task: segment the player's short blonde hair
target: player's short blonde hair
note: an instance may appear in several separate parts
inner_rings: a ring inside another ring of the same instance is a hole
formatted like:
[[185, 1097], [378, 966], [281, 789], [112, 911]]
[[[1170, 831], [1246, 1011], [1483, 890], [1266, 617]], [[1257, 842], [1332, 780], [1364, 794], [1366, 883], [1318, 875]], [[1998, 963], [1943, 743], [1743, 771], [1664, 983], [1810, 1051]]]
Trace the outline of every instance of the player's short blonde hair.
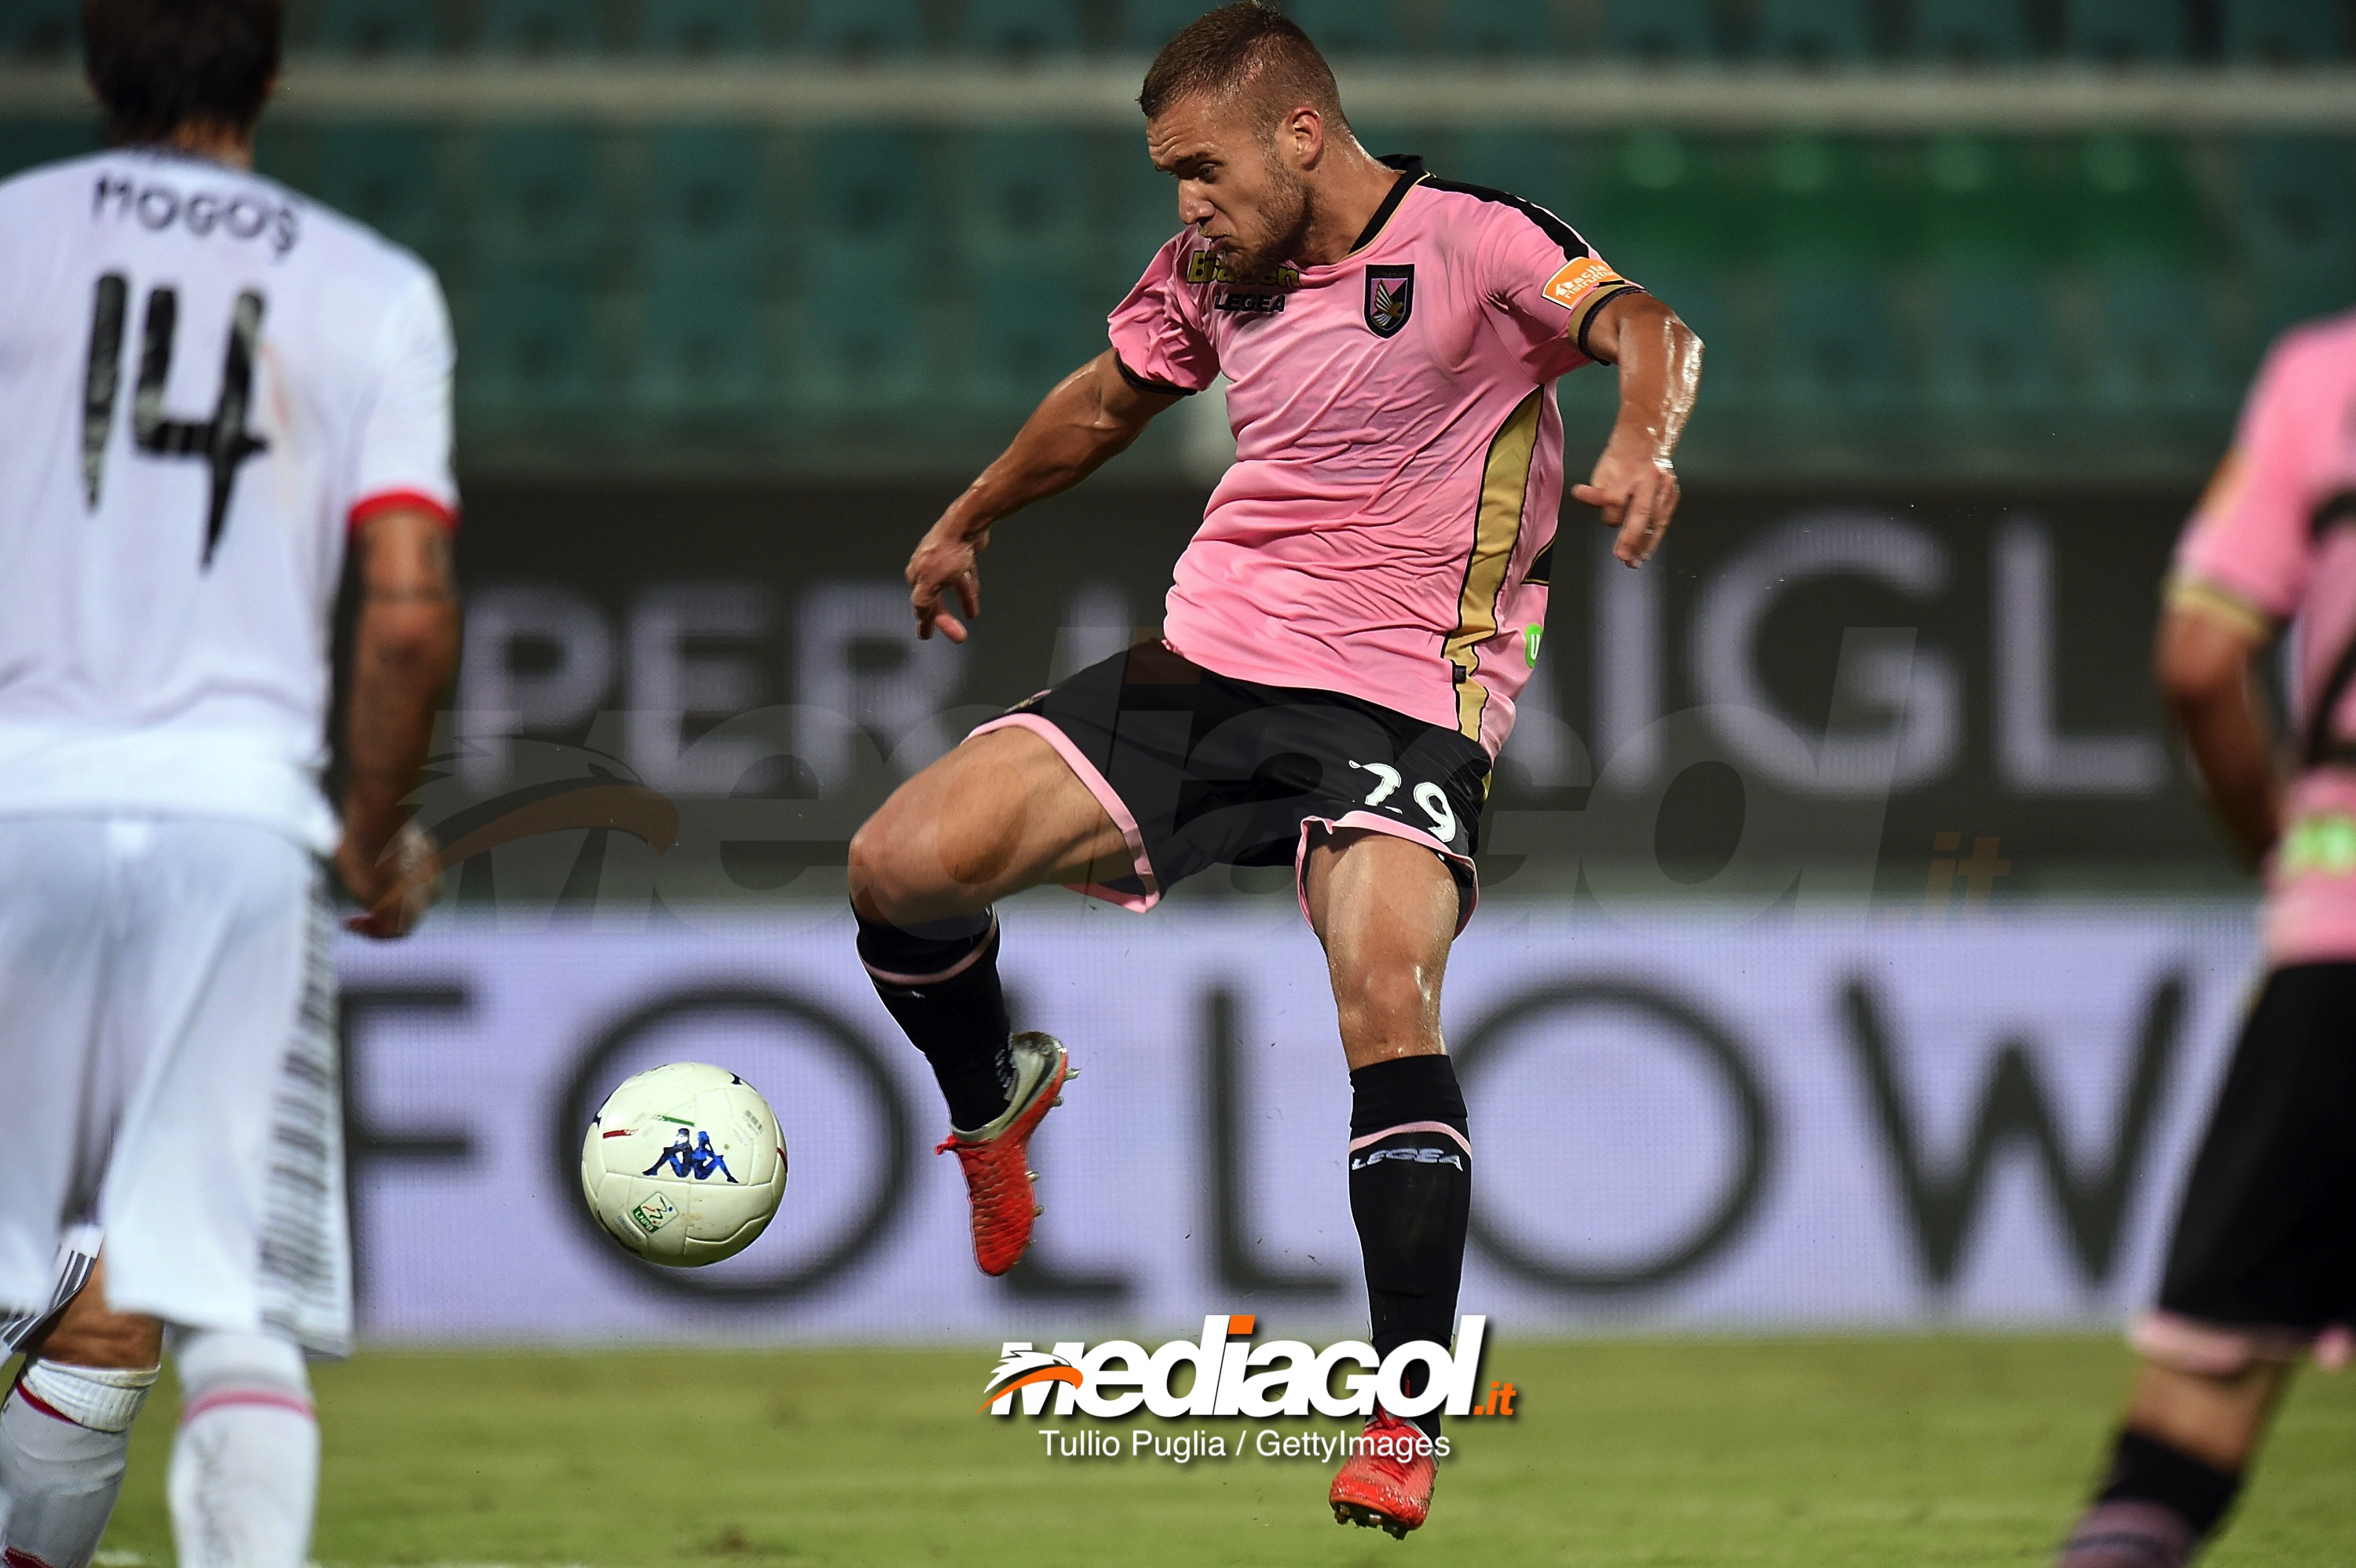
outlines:
[[1159, 53], [1145, 78], [1138, 103], [1150, 122], [1183, 100], [1204, 94], [1248, 104], [1262, 133], [1272, 133], [1276, 122], [1297, 107], [1311, 106], [1336, 127], [1347, 128], [1333, 73], [1308, 34], [1293, 21], [1256, 0], [1246, 0], [1205, 13], [1176, 35]]

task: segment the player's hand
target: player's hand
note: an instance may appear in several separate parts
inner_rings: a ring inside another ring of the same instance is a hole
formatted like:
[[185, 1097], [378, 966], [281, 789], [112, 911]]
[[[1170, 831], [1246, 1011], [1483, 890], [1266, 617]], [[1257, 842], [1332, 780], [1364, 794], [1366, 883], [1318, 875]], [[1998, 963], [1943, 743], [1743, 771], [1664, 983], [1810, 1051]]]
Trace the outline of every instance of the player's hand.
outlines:
[[929, 639], [937, 628], [953, 643], [963, 644], [969, 635], [964, 621], [948, 608], [944, 597], [952, 594], [965, 620], [978, 616], [980, 602], [978, 555], [987, 542], [987, 534], [971, 535], [967, 526], [946, 517], [929, 530], [912, 556], [905, 574], [911, 588], [911, 601], [920, 639]]
[[1572, 499], [1601, 511], [1603, 524], [1619, 531], [1612, 554], [1626, 566], [1639, 567], [1658, 549], [1682, 493], [1673, 464], [1664, 456], [1614, 438], [1600, 457], [1588, 483], [1572, 486]]
[[399, 828], [380, 852], [371, 855], [348, 831], [337, 850], [335, 862], [338, 874], [365, 912], [346, 922], [348, 930], [380, 940], [398, 939], [412, 931], [437, 898], [440, 886], [439, 847], [430, 834], [410, 822]]

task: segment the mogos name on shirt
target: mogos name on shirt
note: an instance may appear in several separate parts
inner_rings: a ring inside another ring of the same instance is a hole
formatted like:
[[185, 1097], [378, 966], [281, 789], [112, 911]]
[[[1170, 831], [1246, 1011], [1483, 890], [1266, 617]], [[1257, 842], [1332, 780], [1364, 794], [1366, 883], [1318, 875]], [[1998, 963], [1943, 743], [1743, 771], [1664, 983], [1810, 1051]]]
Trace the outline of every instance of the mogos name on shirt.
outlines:
[[93, 192], [92, 218], [133, 221], [149, 231], [161, 232], [178, 225], [200, 239], [219, 234], [238, 241], [264, 240], [277, 259], [293, 250], [299, 237], [297, 214], [291, 204], [274, 200], [259, 191], [242, 191], [228, 196], [204, 190], [187, 194], [163, 180], [138, 180], [110, 170], [100, 175]]

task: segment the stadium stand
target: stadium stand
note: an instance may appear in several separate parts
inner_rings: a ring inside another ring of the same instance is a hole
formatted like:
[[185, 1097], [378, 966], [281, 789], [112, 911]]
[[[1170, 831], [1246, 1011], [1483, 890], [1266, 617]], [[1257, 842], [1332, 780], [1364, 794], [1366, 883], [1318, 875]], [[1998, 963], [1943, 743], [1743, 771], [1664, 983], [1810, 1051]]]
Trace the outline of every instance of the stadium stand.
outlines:
[[857, 62], [892, 55], [914, 53], [922, 46], [924, 33], [921, 0], [808, 0], [804, 12], [802, 44], [811, 52]]
[[1760, 44], [1762, 52], [1771, 58], [1806, 64], [1864, 60], [1875, 52], [1869, 0], [1764, 0], [1760, 14]]
[[1607, 30], [1607, 44], [1612, 53], [1642, 60], [1701, 59], [1714, 57], [1720, 49], [1714, 6], [1709, 0], [1610, 0]]
[[1084, 46], [1074, 0], [966, 0], [963, 41], [968, 48], [980, 55], [1013, 61], [1076, 53]]
[[486, 0], [481, 8], [483, 46], [491, 51], [531, 57], [581, 53], [594, 49], [599, 42], [597, 8], [580, 4], [578, 0]]
[[476, 257], [489, 278], [522, 283], [537, 279], [584, 284], [598, 274], [608, 260], [607, 186], [601, 178], [597, 139], [587, 132], [565, 128], [512, 127], [491, 132], [479, 149], [477, 219], [473, 236]]
[[1335, 58], [1399, 54], [1408, 41], [1400, 28], [1404, 20], [1395, 5], [1382, 0], [1290, 0], [1286, 11], [1318, 41], [1320, 48]]
[[1911, 35], [1912, 53], [1921, 59], [1974, 66], [2017, 62], [2031, 54], [2031, 37], [2024, 0], [1915, 0]]
[[1474, 59], [1509, 61], [1552, 56], [1559, 52], [1563, 43], [1554, 7], [1532, 6], [1520, 0], [1448, 0], [1444, 37], [1449, 53]]
[[2185, 56], [2189, 39], [2188, 21], [2181, 0], [2069, 0], [2064, 35], [2067, 52], [2076, 59], [2109, 63], [2176, 60]]
[[2305, 64], [2345, 59], [2350, 42], [2349, 13], [2340, 0], [2222, 0], [2223, 52], [2228, 59], [2272, 64]]
[[71, 0], [0, 0], [0, 56], [30, 60], [63, 59], [75, 48], [77, 37], [76, 13]]
[[654, 54], [702, 58], [748, 55], [759, 49], [763, 41], [759, 8], [744, 0], [641, 0], [638, 37], [643, 47]]
[[432, 133], [414, 128], [330, 126], [317, 135], [310, 188], [323, 201], [366, 222], [389, 238], [434, 261], [446, 273], [453, 237], [437, 142]]
[[439, 8], [408, 0], [320, 0], [316, 10], [316, 44], [325, 49], [361, 58], [421, 53], [441, 49], [447, 45]]

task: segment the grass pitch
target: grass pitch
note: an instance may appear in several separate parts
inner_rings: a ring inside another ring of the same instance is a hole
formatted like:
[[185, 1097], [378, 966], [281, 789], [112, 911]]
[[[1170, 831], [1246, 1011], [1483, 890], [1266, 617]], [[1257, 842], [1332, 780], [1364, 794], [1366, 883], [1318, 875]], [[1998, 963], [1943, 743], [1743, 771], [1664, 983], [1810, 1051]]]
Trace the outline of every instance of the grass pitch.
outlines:
[[[2126, 1383], [2126, 1355], [2106, 1339], [1944, 1337], [1492, 1345], [1487, 1371], [1521, 1388], [1515, 1418], [1455, 1422], [1459, 1456], [1443, 1466], [1432, 1522], [1408, 1541], [1333, 1524], [1323, 1500], [1329, 1467], [1298, 1459], [1048, 1459], [1036, 1431], [1053, 1421], [994, 1419], [975, 1411], [993, 1353], [883, 1350], [496, 1355], [374, 1353], [317, 1373], [327, 1451], [316, 1555], [327, 1565], [592, 1563], [596, 1568], [798, 1565], [1365, 1564], [1794, 1565], [2042, 1564], [2085, 1489]], [[2211, 1568], [2316, 1568], [2356, 1560], [2356, 1381], [2305, 1376]], [[142, 1423], [108, 1550], [162, 1564], [171, 1556], [162, 1484], [172, 1413], [167, 1394]]]

